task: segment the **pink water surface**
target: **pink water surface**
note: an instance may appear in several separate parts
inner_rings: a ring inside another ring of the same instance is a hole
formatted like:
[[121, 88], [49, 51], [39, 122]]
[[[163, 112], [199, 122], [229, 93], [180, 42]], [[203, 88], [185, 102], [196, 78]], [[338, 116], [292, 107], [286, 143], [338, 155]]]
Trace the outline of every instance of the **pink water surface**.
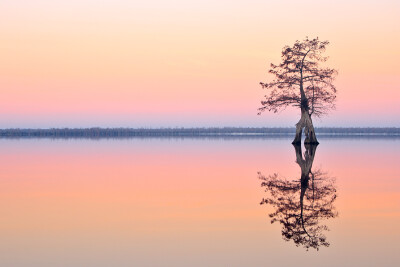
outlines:
[[331, 246], [306, 251], [303, 247], [296, 247], [293, 242], [283, 240], [279, 223], [271, 224], [268, 215], [273, 207], [259, 204], [266, 194], [256, 173], [271, 174], [276, 173], [289, 179], [298, 179], [300, 171], [290, 139], [244, 139], [143, 139], [97, 140], [77, 139], [61, 140], [39, 139], [0, 139], [0, 149], [0, 266], [397, 266], [400, 262], [399, 248], [400, 234], [400, 139], [322, 139], [317, 149], [313, 166], [322, 169], [336, 180], [337, 199], [334, 204], [339, 216], [323, 222], [331, 229], [325, 234]]

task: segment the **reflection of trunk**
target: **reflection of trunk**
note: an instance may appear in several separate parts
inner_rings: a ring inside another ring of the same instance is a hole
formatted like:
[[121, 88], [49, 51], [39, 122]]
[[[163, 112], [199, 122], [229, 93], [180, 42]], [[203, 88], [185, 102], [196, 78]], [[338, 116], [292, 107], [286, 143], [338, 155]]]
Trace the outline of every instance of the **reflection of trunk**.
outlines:
[[301, 111], [301, 118], [297, 124], [296, 125], [296, 133], [295, 138], [292, 143], [292, 144], [297, 145], [301, 145], [301, 141], [302, 131], [304, 127], [305, 138], [306, 136], [304, 143], [307, 144], [316, 144], [320, 143], [317, 140], [311, 117], [306, 109], [302, 108]]
[[305, 194], [308, 187], [310, 178], [311, 170], [314, 159], [317, 146], [315, 145], [309, 145], [309, 144], [305, 146], [306, 150], [304, 154], [304, 160], [303, 157], [301, 147], [300, 145], [295, 145], [296, 157], [296, 161], [300, 167], [301, 169], [301, 181], [300, 206], [301, 213], [300, 214], [300, 222], [302, 226], [303, 229], [307, 235], [309, 235], [305, 228], [304, 224], [303, 209], [304, 204], [303, 203]]
[[297, 164], [300, 166], [301, 172], [300, 179], [290, 180], [281, 177], [277, 174], [266, 176], [262, 176], [259, 172], [259, 177], [263, 181], [261, 185], [270, 196], [262, 200], [260, 204], [268, 204], [276, 209], [268, 215], [271, 219], [271, 223], [278, 222], [282, 225], [282, 235], [285, 241], [293, 240], [297, 246], [302, 245], [306, 248], [313, 248], [317, 249], [321, 246], [330, 246], [323, 232], [328, 230], [327, 225], [319, 225], [319, 220], [337, 217], [333, 204], [336, 198], [336, 190], [331, 180], [326, 174], [319, 170], [312, 170], [316, 151], [317, 145], [306, 144], [304, 155], [302, 152], [302, 147], [294, 145]]

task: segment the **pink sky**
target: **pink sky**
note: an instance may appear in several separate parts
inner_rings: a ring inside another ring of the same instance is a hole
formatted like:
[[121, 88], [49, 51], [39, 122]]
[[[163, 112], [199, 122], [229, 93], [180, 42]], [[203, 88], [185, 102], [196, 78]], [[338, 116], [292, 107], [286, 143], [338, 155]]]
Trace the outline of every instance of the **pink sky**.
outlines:
[[279, 62], [282, 47], [306, 36], [329, 40], [331, 44], [327, 51], [329, 66], [339, 69], [337, 110], [321, 120], [316, 121], [316, 126], [400, 126], [400, 5], [398, 1], [224, 1], [184, 1], [72, 0], [68, 1], [52, 0], [3, 0], [0, 4], [0, 127], [44, 127], [127, 126], [131, 127], [188, 126], [293, 126], [298, 120], [297, 110], [288, 110], [279, 114], [267, 113], [257, 117], [257, 109], [264, 93], [258, 83], [267, 80], [268, 64]]

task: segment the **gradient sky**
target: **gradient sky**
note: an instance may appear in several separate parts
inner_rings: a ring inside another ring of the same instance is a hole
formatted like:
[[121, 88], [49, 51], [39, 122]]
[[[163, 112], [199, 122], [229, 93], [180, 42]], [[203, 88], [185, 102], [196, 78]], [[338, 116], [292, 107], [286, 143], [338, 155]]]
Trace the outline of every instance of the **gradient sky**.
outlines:
[[0, 8], [0, 127], [71, 127], [100, 126], [104, 127], [247, 126], [293, 126], [299, 119], [298, 110], [288, 110], [279, 114], [265, 113], [261, 116], [256, 115], [263, 93], [259, 81], [268, 81], [267, 72], [269, 64], [279, 62], [282, 47], [306, 36], [329, 40], [331, 44], [327, 51], [330, 58], [327, 65], [339, 69], [337, 110], [321, 120], [314, 121], [317, 126], [400, 126], [400, 2], [396, 0], [298, 1], [235, 0], [171, 1], [85, 0], [1, 0]]

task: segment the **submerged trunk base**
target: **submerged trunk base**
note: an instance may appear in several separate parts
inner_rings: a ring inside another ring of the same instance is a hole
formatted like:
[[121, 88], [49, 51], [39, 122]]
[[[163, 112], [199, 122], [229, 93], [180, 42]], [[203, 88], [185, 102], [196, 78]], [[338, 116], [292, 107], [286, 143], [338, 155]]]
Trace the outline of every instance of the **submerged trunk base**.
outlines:
[[301, 145], [301, 139], [299, 140], [298, 141], [296, 137], [295, 140], [292, 141], [292, 144], [295, 145]]
[[310, 140], [306, 140], [305, 139], [304, 144], [317, 145], [320, 143], [316, 140], [312, 141]]
[[297, 124], [296, 125], [296, 133], [295, 138], [292, 143], [294, 145], [299, 145], [301, 144], [301, 140], [303, 129], [304, 128], [305, 137], [304, 144], [318, 145], [319, 143], [317, 140], [311, 117], [306, 109], [302, 109], [301, 114], [301, 118]]
[[301, 140], [303, 127], [299, 127], [299, 125], [296, 125], [296, 133], [295, 138], [292, 143], [294, 145], [301, 145]]

